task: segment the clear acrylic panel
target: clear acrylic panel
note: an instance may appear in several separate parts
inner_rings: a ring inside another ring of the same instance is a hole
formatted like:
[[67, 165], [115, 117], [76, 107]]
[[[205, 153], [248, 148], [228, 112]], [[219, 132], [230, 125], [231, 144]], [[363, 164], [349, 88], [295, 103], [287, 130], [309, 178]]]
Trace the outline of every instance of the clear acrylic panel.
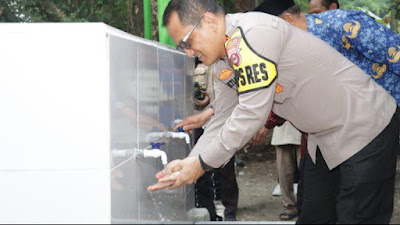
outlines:
[[[111, 151], [116, 151], [126, 149], [133, 149], [137, 147], [138, 143], [138, 127], [137, 104], [137, 44], [133, 41], [113, 36], [110, 36], [109, 40], [110, 54], [110, 92], [111, 120], [110, 124], [111, 130]], [[136, 160], [132, 155], [116, 156], [111, 153], [111, 203], [112, 221], [131, 220], [138, 220], [138, 180], [133, 178], [137, 177]]]

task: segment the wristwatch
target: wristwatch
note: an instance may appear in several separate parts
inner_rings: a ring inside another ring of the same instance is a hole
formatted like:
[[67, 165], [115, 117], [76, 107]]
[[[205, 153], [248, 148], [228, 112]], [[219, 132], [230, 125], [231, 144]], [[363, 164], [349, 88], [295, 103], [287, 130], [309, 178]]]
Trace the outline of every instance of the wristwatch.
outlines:
[[214, 168], [206, 164], [201, 157], [201, 155], [199, 155], [199, 159], [201, 166], [203, 169], [204, 170], [207, 172], [215, 170], [214, 169]]

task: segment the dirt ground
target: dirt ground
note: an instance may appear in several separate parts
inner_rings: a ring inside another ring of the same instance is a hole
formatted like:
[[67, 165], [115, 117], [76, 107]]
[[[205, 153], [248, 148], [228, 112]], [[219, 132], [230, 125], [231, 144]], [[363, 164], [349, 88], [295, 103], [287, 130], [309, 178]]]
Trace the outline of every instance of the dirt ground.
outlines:
[[[246, 167], [237, 169], [237, 178], [240, 190], [239, 199], [239, 205], [237, 213], [237, 221], [279, 221], [279, 215], [282, 211], [281, 197], [276, 197], [272, 196], [272, 193], [277, 184], [276, 159], [275, 149], [271, 146], [266, 147], [252, 147], [246, 153], [242, 150], [238, 155], [239, 158], [246, 161]], [[394, 203], [395, 207], [391, 224], [400, 224], [400, 158], [399, 156], [397, 167], [396, 194]], [[297, 218], [293, 220], [296, 221]]]

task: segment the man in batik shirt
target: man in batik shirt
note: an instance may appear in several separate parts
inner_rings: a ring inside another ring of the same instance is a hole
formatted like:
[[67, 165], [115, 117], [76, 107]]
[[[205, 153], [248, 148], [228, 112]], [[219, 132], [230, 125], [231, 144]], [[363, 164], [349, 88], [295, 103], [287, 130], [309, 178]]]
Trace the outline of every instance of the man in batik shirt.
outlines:
[[400, 105], [400, 36], [362, 12], [354, 10], [331, 10], [318, 14], [305, 14], [300, 11], [300, 7], [293, 2], [289, 8], [278, 15], [275, 14], [276, 10], [270, 8], [272, 1], [265, 1], [254, 11], [260, 11], [278, 16], [295, 26], [309, 32], [318, 37], [330, 45], [355, 64], [367, 73], [373, 77], [375, 81], [388, 91], [396, 100], [398, 105]]

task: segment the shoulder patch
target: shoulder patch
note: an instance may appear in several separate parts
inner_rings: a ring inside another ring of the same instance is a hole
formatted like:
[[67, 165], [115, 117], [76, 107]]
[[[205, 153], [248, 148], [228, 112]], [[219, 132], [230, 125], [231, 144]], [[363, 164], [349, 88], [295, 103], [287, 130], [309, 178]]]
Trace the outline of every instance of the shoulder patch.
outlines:
[[228, 40], [226, 44], [226, 49], [229, 59], [234, 65], [239, 66], [241, 63], [242, 59], [240, 53], [239, 47], [241, 42], [241, 38], [242, 37], [238, 36]]
[[278, 76], [277, 67], [276, 63], [259, 54], [251, 48], [246, 39], [240, 26], [236, 31], [232, 36], [225, 44], [226, 51], [228, 58], [233, 65], [235, 72], [235, 78], [237, 82], [239, 94], [242, 94], [270, 87], [277, 77]]
[[237, 84], [234, 73], [231, 69], [226, 68], [226, 69], [221, 70], [217, 76], [216, 77], [217, 79], [225, 84], [231, 88], [238, 90], [237, 85]]
[[228, 79], [233, 75], [233, 71], [229, 69], [225, 69], [223, 70], [222, 70], [218, 76], [219, 79], [223, 81]]

